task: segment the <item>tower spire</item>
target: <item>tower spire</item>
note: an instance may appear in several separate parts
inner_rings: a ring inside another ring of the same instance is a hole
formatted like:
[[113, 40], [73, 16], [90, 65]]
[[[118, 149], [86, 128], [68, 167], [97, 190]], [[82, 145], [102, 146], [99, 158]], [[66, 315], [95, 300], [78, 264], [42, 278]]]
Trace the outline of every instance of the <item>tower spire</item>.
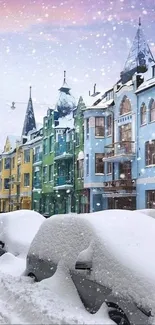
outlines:
[[32, 89], [31, 85], [30, 88], [30, 94], [29, 98], [32, 99], [31, 95]]
[[24, 123], [23, 127], [22, 136], [27, 136], [29, 132], [35, 129], [36, 129], [36, 123], [34, 113], [32, 100], [31, 93], [31, 89], [32, 89], [31, 85], [29, 91], [30, 89], [29, 99], [26, 112]]
[[148, 45], [142, 30], [141, 25], [141, 19], [139, 16], [138, 27], [137, 32], [132, 45], [127, 59], [123, 70], [121, 73], [121, 78], [123, 83], [125, 83], [130, 80], [135, 73], [143, 73], [147, 72], [153, 61], [154, 63], [155, 61], [151, 51]]
[[64, 83], [66, 83], [66, 71], [64, 71]]

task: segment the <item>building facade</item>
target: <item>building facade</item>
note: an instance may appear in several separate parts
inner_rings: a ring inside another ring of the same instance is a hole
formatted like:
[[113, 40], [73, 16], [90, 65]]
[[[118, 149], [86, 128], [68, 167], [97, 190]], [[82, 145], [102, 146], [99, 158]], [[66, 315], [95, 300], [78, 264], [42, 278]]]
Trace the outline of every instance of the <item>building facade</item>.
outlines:
[[84, 138], [85, 168], [84, 187], [90, 190], [90, 211], [96, 211], [104, 209], [136, 209], [153, 207], [155, 199], [154, 170], [154, 157], [155, 151], [153, 126], [154, 128], [154, 111], [155, 107], [154, 96], [155, 74], [155, 61], [144, 37], [140, 22], [137, 33], [123, 71], [121, 73], [121, 77], [117, 83], [102, 96], [92, 105], [87, 107], [84, 112], [84, 116], [85, 134]]

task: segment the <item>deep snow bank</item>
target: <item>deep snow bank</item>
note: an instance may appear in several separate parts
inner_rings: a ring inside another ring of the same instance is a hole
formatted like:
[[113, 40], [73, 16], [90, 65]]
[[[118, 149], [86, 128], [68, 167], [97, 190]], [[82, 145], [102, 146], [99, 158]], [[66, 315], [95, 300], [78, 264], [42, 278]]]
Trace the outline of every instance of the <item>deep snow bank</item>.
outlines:
[[5, 249], [16, 256], [22, 254], [22, 255], [26, 255], [28, 251], [30, 245], [33, 239], [39, 228], [45, 219], [43, 216], [38, 213], [34, 211], [26, 210], [20, 210], [16, 211], [5, 213], [0, 214], [0, 240], [5, 243]]
[[150, 306], [155, 310], [155, 227], [155, 223], [153, 219], [141, 213], [123, 210], [108, 210], [94, 213], [77, 215], [59, 215], [53, 216], [45, 221], [32, 243], [29, 253], [39, 255], [40, 258], [44, 258], [51, 259], [54, 263], [58, 263], [61, 259], [71, 269], [75, 269], [75, 263], [80, 252], [85, 250], [85, 257], [88, 253], [91, 257], [93, 265], [93, 269], [91, 273], [91, 279], [98, 281], [104, 285], [112, 287], [113, 291], [132, 298], [139, 303]]

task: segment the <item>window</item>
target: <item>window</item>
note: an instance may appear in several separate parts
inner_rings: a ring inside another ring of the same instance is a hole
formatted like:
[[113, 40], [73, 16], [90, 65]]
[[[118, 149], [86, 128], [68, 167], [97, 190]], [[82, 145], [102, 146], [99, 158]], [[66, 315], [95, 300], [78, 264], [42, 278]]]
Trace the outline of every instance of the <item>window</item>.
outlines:
[[77, 177], [81, 179], [85, 178], [84, 177], [84, 159], [79, 159], [81, 160], [77, 160]]
[[146, 114], [147, 112], [145, 103], [142, 103], [140, 110], [140, 121], [141, 125], [146, 124], [146, 120], [147, 116]]
[[89, 119], [86, 119], [86, 139], [90, 138], [89, 137]]
[[89, 173], [89, 154], [86, 154], [86, 174], [88, 177]]
[[112, 164], [113, 163], [109, 162], [107, 164], [107, 174], [111, 174], [112, 172]]
[[43, 169], [43, 182], [47, 182], [47, 166], [44, 166]]
[[100, 153], [96, 153], [95, 156], [95, 174], [104, 174], [104, 161], [103, 163], [104, 154]]
[[26, 186], [30, 186], [30, 174], [28, 173], [24, 173], [24, 184], [25, 188]]
[[146, 191], [146, 208], [151, 209], [155, 209], [155, 190], [150, 190]]
[[15, 167], [15, 157], [13, 157], [12, 160], [12, 169], [16, 168]]
[[48, 154], [48, 139], [47, 138], [43, 140], [43, 152], [45, 155]]
[[107, 118], [107, 136], [110, 136], [112, 133], [112, 115], [109, 115]]
[[132, 138], [132, 128], [131, 123], [129, 123], [124, 125], [123, 125], [119, 127], [120, 138], [120, 142], [124, 142], [123, 141], [129, 142], [127, 141], [131, 142]]
[[80, 139], [79, 138], [79, 133], [77, 132], [75, 132], [75, 145], [78, 146], [79, 146]]
[[53, 181], [54, 173], [54, 165], [53, 164], [49, 166], [49, 181]]
[[50, 136], [49, 141], [50, 152], [52, 152], [54, 149], [54, 136], [52, 136], [54, 135]]
[[150, 117], [150, 122], [151, 122], [155, 121], [155, 103], [154, 99], [151, 98], [149, 105]]
[[2, 190], [2, 178], [0, 178], [0, 190]]
[[0, 173], [2, 170], [2, 160], [0, 160]]
[[153, 141], [149, 141], [145, 143], [145, 164], [146, 166], [153, 165], [155, 164], [155, 140], [151, 140]]
[[29, 163], [30, 161], [30, 149], [26, 149], [28, 150], [24, 150], [24, 163]]
[[10, 169], [11, 165], [10, 167], [11, 160], [10, 162], [10, 158], [5, 158], [4, 163], [4, 169]]
[[95, 136], [100, 136], [104, 137], [105, 135], [105, 117], [96, 117], [95, 120]]
[[126, 114], [130, 112], [131, 112], [131, 105], [130, 100], [126, 97], [128, 96], [124, 96], [120, 105], [120, 115]]
[[9, 189], [9, 178], [5, 178], [4, 181], [4, 189]]
[[15, 179], [13, 175], [11, 178], [11, 181], [12, 189], [14, 189], [14, 181]]

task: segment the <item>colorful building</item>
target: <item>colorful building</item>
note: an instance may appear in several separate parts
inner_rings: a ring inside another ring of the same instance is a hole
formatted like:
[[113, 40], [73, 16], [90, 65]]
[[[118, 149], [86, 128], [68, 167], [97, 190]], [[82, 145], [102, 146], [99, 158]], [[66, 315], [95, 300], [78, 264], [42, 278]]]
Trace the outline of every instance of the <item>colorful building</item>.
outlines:
[[153, 207], [155, 200], [154, 169], [154, 162], [155, 144], [153, 129], [155, 118], [154, 112], [155, 110], [154, 91], [155, 81], [155, 62], [151, 52], [142, 32], [141, 23], [139, 22], [137, 33], [124, 68], [121, 74], [119, 81], [92, 105], [87, 107], [84, 112], [85, 130], [84, 141], [85, 163], [84, 187], [90, 191], [90, 211], [96, 211], [104, 209], [134, 209], [138, 208]]
[[31, 86], [30, 89], [30, 95], [26, 112], [23, 130], [21, 137], [12, 136], [8, 136], [5, 143], [4, 150], [1, 155], [1, 188], [0, 192], [1, 204], [1, 212], [6, 211], [4, 212], [20, 209], [31, 209], [32, 187], [32, 170], [33, 154], [33, 150], [26, 144], [29, 137], [30, 132], [36, 128], [32, 101], [31, 94]]

